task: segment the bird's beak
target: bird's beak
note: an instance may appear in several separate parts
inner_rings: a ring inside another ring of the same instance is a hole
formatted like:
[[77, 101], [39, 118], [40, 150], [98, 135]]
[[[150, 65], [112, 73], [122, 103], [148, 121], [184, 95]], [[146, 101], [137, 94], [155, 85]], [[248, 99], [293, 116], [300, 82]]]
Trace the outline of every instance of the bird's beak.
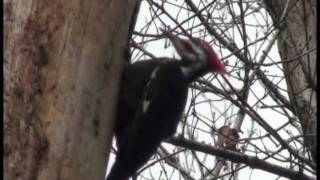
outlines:
[[179, 38], [175, 35], [174, 35], [170, 32], [163, 29], [160, 29], [165, 37], [169, 38], [172, 43], [176, 46], [181, 46], [182, 43], [180, 38]]
[[175, 36], [171, 33], [161, 28], [160, 29], [165, 37], [169, 38], [170, 40], [174, 39]]

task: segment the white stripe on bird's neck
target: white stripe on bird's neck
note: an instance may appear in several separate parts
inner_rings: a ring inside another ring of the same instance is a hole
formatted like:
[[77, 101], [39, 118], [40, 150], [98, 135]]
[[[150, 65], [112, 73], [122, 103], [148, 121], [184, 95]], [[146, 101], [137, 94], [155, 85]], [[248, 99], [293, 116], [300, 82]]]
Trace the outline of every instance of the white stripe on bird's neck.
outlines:
[[203, 63], [199, 62], [192, 64], [188, 66], [180, 66], [181, 71], [184, 77], [189, 80], [195, 78], [192, 76], [197, 76], [195, 75], [199, 73], [199, 72], [203, 70], [205, 65]]

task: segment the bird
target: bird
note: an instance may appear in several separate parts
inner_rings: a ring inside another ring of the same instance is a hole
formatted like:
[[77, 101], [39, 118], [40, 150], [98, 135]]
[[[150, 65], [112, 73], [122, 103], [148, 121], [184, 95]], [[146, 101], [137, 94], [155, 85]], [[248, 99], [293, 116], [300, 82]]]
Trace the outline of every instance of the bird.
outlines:
[[200, 77], [210, 72], [220, 74], [225, 74], [226, 70], [225, 65], [212, 48], [209, 43], [198, 38], [191, 38], [187, 39], [181, 38], [168, 31], [162, 30], [164, 37], [169, 39], [180, 56], [180, 60], [169, 58], [156, 58], [149, 60], [142, 60], [125, 66], [122, 73], [117, 109], [115, 132], [117, 143], [117, 151], [115, 161], [106, 180], [127, 180], [135, 174], [152, 156], [157, 150], [162, 141], [174, 135], [183, 112], [187, 100], [188, 92], [188, 85]]
[[237, 144], [239, 143], [239, 139], [240, 137], [238, 132], [235, 128], [231, 128], [231, 127], [225, 125], [225, 126], [220, 127], [217, 132], [218, 132], [217, 145], [226, 149], [235, 151], [239, 151], [239, 149], [237, 149]]

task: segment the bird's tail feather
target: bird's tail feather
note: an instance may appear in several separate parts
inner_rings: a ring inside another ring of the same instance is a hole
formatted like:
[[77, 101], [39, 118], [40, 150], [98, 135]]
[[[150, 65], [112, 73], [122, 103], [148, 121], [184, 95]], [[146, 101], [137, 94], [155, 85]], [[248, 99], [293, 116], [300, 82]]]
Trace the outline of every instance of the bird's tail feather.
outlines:
[[128, 180], [130, 176], [127, 172], [123, 171], [123, 169], [117, 164], [119, 163], [115, 163], [110, 171], [110, 172], [107, 178], [105, 179], [108, 180]]

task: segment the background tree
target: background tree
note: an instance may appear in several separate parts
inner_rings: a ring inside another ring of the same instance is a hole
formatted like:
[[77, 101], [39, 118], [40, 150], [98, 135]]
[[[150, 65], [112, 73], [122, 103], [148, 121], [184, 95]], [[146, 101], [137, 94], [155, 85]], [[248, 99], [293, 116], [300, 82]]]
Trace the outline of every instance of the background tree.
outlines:
[[4, 176], [5, 180], [54, 179], [71, 179], [83, 180], [104, 178], [108, 154], [111, 141], [116, 100], [119, 81], [124, 58], [130, 21], [136, 1], [118, 0], [120, 1], [102, 0], [84, 1], [78, 0], [58, 1], [44, 0], [33, 0], [29, 1], [4, 1], [5, 14], [4, 43], [5, 47], [4, 72], [4, 168]]
[[[267, 9], [271, 16], [275, 25], [281, 30], [278, 39], [278, 44], [280, 55], [282, 59], [293, 59], [294, 61], [283, 63], [283, 69], [285, 74], [288, 87], [288, 92], [291, 103], [302, 127], [305, 142], [305, 146], [311, 153], [314, 163], [316, 160], [317, 155], [316, 148], [317, 150], [316, 138], [317, 104], [316, 100], [317, 96], [316, 89], [317, 74], [316, 63], [316, 40], [317, 36], [316, 31], [316, 0], [298, 1], [276, 1], [272, 0], [270, 1], [265, 1]], [[286, 17], [281, 20], [278, 18], [284, 10], [287, 11]]]
[[[314, 86], [316, 81], [315, 56], [316, 49], [315, 40], [315, 18], [305, 12], [316, 13], [315, 2], [299, 0], [293, 1], [272, 1], [265, 5], [263, 1], [257, 0], [240, 0], [234, 1], [216, 0], [212, 1], [202, 0], [195, 1], [187, 0], [143, 0], [135, 29], [130, 43], [132, 56], [131, 62], [162, 56], [176, 56], [168, 40], [164, 39], [159, 28], [168, 30], [186, 37], [192, 36], [204, 39], [209, 42], [225, 61], [230, 76], [207, 75], [190, 86], [189, 101], [175, 137], [162, 144], [157, 153], [144, 168], [137, 173], [138, 179], [152, 178], [157, 179], [218, 179], [243, 179], [258, 175], [262, 176], [266, 179], [286, 178], [293, 179], [311, 179], [315, 176], [316, 166], [309, 152], [315, 157], [314, 144], [316, 135], [314, 127], [316, 107]], [[294, 86], [297, 77], [296, 73], [304, 74]], [[277, 5], [276, 9], [271, 12], [271, 19], [268, 12]]]

